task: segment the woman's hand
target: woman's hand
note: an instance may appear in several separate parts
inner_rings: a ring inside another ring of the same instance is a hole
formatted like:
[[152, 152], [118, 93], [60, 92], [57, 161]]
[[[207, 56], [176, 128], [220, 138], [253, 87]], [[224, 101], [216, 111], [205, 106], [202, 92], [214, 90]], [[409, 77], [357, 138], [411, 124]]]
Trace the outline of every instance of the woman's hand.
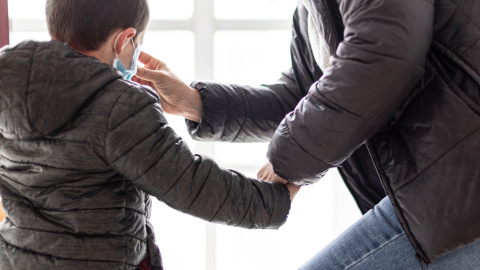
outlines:
[[257, 178], [262, 181], [276, 183], [285, 184], [288, 189], [290, 193], [290, 198], [292, 202], [294, 198], [300, 189], [301, 188], [297, 186], [292, 183], [290, 183], [286, 180], [274, 173], [271, 163], [267, 163], [261, 168], [257, 174]]
[[200, 122], [202, 117], [203, 107], [201, 97], [197, 90], [193, 89], [178, 78], [174, 73], [170, 71], [166, 64], [146, 53], [142, 52], [140, 56], [139, 61], [145, 65], [144, 67], [138, 67], [138, 71], [133, 80], [141, 84], [150, 86], [156, 90], [160, 96], [162, 109], [167, 113], [182, 116], [188, 119], [196, 122]]

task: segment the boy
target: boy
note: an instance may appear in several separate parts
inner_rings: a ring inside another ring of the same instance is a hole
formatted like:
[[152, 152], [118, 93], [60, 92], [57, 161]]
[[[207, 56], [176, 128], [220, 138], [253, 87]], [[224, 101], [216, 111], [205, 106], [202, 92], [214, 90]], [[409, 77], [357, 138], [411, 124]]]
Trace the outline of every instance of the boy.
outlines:
[[145, 268], [162, 269], [161, 259], [149, 220], [151, 194], [177, 210], [211, 221], [249, 228], [277, 228], [285, 222], [290, 206], [289, 188], [295, 194], [295, 187], [252, 180], [238, 173], [222, 169], [207, 157], [195, 156], [169, 126], [162, 113], [156, 92], [129, 81], [134, 74], [142, 40], [149, 18], [147, 0], [47, 0], [47, 22], [53, 41], [44, 43], [28, 41], [0, 52], [0, 194], [7, 217], [0, 225], [0, 264], [3, 269], [136, 269], [140, 266]]

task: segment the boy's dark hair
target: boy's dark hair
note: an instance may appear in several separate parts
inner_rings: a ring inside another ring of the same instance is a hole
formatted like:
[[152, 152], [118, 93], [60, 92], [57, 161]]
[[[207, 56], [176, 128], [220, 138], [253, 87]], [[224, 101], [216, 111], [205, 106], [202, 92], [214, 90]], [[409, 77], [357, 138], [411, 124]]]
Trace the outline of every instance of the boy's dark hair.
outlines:
[[77, 49], [88, 51], [97, 50], [106, 42], [108, 37], [116, 30], [132, 27], [136, 29], [138, 34], [146, 29], [149, 19], [149, 9], [147, 0], [47, 0], [46, 7], [47, 21], [49, 32], [53, 39], [64, 42]]

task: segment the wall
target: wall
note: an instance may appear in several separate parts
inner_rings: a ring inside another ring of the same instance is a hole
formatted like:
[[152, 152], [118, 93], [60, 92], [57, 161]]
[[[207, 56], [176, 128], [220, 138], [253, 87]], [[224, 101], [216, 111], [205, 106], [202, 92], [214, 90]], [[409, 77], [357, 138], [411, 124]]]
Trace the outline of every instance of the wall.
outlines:
[[2, 47], [5, 45], [9, 44], [9, 30], [8, 9], [8, 5], [7, 0], [0, 0], [0, 47]]

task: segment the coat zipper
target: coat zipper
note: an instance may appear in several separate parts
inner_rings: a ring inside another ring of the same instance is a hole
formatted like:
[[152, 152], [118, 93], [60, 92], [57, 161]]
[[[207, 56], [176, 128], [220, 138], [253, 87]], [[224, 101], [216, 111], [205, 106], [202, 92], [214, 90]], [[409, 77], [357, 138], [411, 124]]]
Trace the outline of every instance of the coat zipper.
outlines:
[[416, 252], [416, 258], [421, 265], [422, 269], [430, 263], [431, 263], [424, 252], [420, 248], [418, 243], [413, 236], [413, 235], [408, 229], [407, 231], [408, 226], [406, 224], [405, 218], [398, 213], [402, 213], [398, 205], [394, 196], [394, 192], [393, 191], [388, 183], [387, 179], [388, 179], [384, 172], [383, 168], [381, 167], [380, 163], [372, 142], [370, 138], [365, 143], [369, 153], [374, 165], [376, 171], [387, 194], [392, 203], [398, 218], [408, 238], [412, 244]]
[[[343, 30], [341, 31], [335, 22], [335, 21], [332, 14], [335, 12], [335, 13], [339, 12], [339, 11], [332, 1], [336, 1], [334, 0], [322, 0], [318, 2], [320, 2], [322, 6], [321, 8], [323, 8], [326, 12], [324, 13], [329, 25], [327, 25], [331, 28], [333, 35], [331, 35], [335, 38], [333, 46], [335, 49], [332, 51], [336, 51], [336, 49], [340, 43], [343, 39]], [[327, 44], [330, 46], [333, 44]]]

